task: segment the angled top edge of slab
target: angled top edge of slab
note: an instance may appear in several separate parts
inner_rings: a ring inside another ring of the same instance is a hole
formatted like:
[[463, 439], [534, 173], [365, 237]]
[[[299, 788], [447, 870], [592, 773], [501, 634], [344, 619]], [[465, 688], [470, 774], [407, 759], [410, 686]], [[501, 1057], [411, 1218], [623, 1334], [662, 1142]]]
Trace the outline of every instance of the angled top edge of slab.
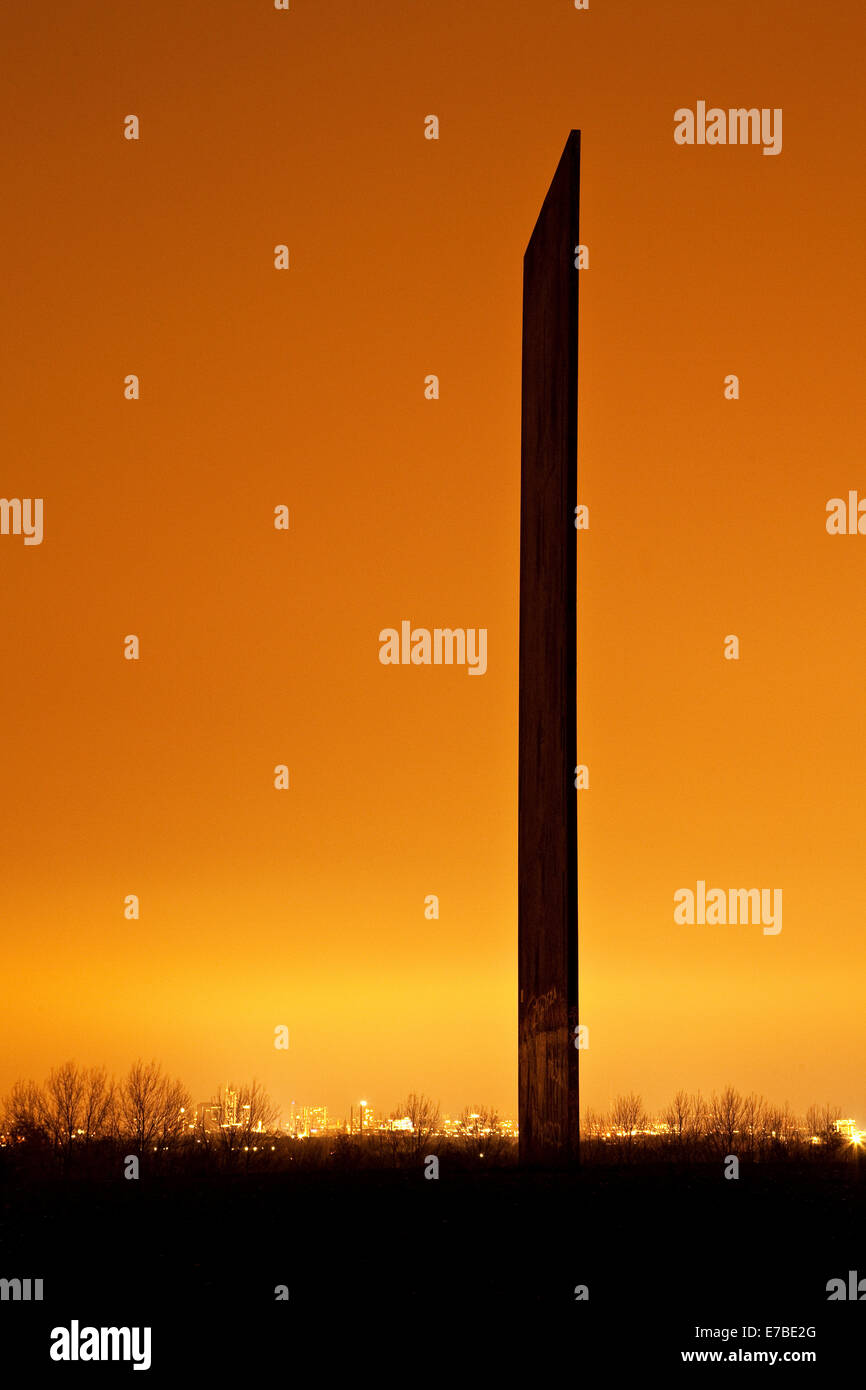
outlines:
[[525, 250], [524, 258], [528, 255], [545, 216], [551, 197], [551, 193], [561, 179], [572, 179], [576, 187], [579, 182], [581, 133], [579, 129], [572, 129], [569, 134], [559, 161], [546, 193], [540, 210]]

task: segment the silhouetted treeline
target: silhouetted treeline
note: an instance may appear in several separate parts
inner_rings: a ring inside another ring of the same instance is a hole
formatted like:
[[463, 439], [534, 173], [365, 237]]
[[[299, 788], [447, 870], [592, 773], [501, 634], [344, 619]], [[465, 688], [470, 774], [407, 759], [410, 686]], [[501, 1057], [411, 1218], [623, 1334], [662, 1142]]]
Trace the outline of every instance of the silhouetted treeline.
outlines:
[[81, 1068], [71, 1061], [53, 1069], [42, 1086], [31, 1080], [16, 1082], [2, 1102], [2, 1128], [7, 1164], [12, 1156], [42, 1169], [95, 1171], [119, 1151], [171, 1155], [183, 1146], [188, 1136], [191, 1115], [189, 1094], [181, 1081], [167, 1077], [157, 1062], [134, 1062], [119, 1083], [102, 1068]]
[[52, 1070], [42, 1086], [31, 1080], [16, 1082], [0, 1104], [0, 1171], [22, 1175], [103, 1176], [128, 1171], [127, 1158], [136, 1157], [139, 1177], [191, 1170], [205, 1172], [414, 1166], [430, 1152], [459, 1166], [499, 1165], [516, 1161], [516, 1143], [493, 1109], [480, 1105], [467, 1107], [447, 1135], [441, 1132], [439, 1105], [414, 1091], [392, 1112], [389, 1120], [409, 1127], [370, 1128], [359, 1134], [336, 1130], [298, 1139], [279, 1124], [279, 1111], [259, 1082], [218, 1089], [211, 1099], [193, 1108], [189, 1092], [182, 1082], [165, 1075], [159, 1063], [137, 1060], [119, 1082], [108, 1076], [104, 1068], [82, 1068], [70, 1061]]
[[617, 1096], [608, 1114], [587, 1109], [581, 1131], [581, 1156], [588, 1161], [627, 1161], [668, 1156], [700, 1163], [731, 1154], [751, 1160], [808, 1159], [815, 1161], [839, 1158], [852, 1142], [835, 1127], [843, 1113], [837, 1105], [810, 1106], [804, 1117], [797, 1117], [787, 1104], [779, 1106], [753, 1093], [744, 1094], [729, 1085], [719, 1093], [713, 1092], [709, 1098], [680, 1090], [658, 1118], [648, 1116], [639, 1094]]
[[[298, 1139], [278, 1124], [278, 1110], [258, 1081], [221, 1090], [193, 1110], [189, 1092], [180, 1080], [170, 1078], [157, 1063], [137, 1060], [118, 1082], [102, 1068], [81, 1068], [71, 1061], [53, 1069], [44, 1083], [17, 1081], [0, 1106], [0, 1170], [9, 1175], [111, 1176], [123, 1171], [130, 1156], [136, 1156], [140, 1178], [182, 1171], [290, 1171], [302, 1169], [416, 1168], [431, 1154], [456, 1169], [510, 1166], [517, 1162], [517, 1138], [491, 1107], [469, 1106], [443, 1130], [438, 1103], [413, 1092], [391, 1113], [389, 1125], [352, 1134], [340, 1129]], [[585, 1164], [652, 1162], [663, 1159], [705, 1164], [731, 1154], [750, 1161], [835, 1161], [857, 1151], [836, 1126], [843, 1112], [835, 1105], [811, 1106], [803, 1118], [752, 1093], [744, 1095], [730, 1086], [708, 1098], [679, 1090], [659, 1118], [650, 1118], [638, 1094], [619, 1095], [606, 1115], [587, 1109], [581, 1131], [581, 1159]]]

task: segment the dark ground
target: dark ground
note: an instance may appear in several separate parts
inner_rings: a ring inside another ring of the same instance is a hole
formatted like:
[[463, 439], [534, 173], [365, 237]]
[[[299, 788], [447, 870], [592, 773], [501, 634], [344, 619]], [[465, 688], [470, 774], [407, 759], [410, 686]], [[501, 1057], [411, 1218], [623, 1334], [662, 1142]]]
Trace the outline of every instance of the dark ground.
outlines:
[[[421, 1380], [499, 1375], [534, 1348], [539, 1383], [575, 1379], [583, 1367], [618, 1382], [655, 1371], [703, 1375], [680, 1361], [680, 1350], [750, 1348], [818, 1352], [805, 1373], [863, 1375], [866, 1302], [827, 1302], [826, 1283], [853, 1270], [866, 1279], [866, 1180], [856, 1181], [854, 1167], [744, 1166], [739, 1181], [724, 1181], [720, 1165], [699, 1169], [641, 1166], [540, 1173], [508, 1169], [424, 1179], [422, 1170], [271, 1174], [267, 1176], [6, 1186], [0, 1195], [0, 1275], [44, 1278], [43, 1304], [0, 1303], [4, 1365], [16, 1345], [24, 1372], [56, 1382], [76, 1375], [112, 1383], [133, 1373], [130, 1366], [54, 1364], [48, 1355], [50, 1329], [57, 1324], [151, 1325], [154, 1362], [148, 1380], [169, 1385], [213, 1375], [229, 1362], [244, 1382], [352, 1377]], [[695, 1340], [695, 1326], [742, 1328], [742, 1324], [817, 1328], [815, 1338]], [[773, 1375], [780, 1367], [726, 1366], [723, 1374]], [[289, 1285], [289, 1302], [273, 1301], [277, 1284]], [[575, 1302], [575, 1285], [588, 1284], [589, 1302]]]

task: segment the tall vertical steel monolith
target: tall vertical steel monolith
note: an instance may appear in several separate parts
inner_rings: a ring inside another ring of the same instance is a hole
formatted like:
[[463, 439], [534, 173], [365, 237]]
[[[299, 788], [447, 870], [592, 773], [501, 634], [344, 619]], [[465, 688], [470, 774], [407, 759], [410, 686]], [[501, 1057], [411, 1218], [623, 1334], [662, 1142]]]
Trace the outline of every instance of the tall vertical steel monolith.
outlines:
[[521, 1161], [532, 1163], [577, 1157], [579, 1139], [577, 1021], [577, 820], [574, 772], [576, 761], [576, 565], [578, 326], [578, 282], [580, 131], [571, 131], [524, 256], [523, 295], [519, 681], [518, 953], [519, 961], [519, 1117]]

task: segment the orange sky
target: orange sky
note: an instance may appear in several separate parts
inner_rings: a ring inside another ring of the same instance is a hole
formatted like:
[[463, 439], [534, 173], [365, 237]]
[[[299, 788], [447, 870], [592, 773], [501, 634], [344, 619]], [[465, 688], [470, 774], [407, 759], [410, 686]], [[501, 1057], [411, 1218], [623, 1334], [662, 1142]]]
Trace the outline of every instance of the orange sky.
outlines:
[[[4, 257], [8, 349], [0, 386], [6, 436], [1, 494], [46, 499], [42, 546], [0, 535], [4, 816], [0, 884], [5, 995], [0, 1087], [70, 1056], [122, 1070], [135, 1055], [157, 1056], [201, 1097], [228, 1078], [261, 1077], [278, 1102], [391, 1105], [415, 1087], [453, 1110], [481, 1100], [516, 1114], [516, 811], [521, 261], [569, 129], [582, 129], [582, 235], [591, 257], [581, 281], [579, 491], [592, 523], [579, 542], [579, 753], [592, 778], [579, 803], [582, 1016], [590, 1028], [581, 1103], [600, 1107], [625, 1088], [657, 1108], [676, 1088], [736, 1084], [801, 1107], [828, 1099], [864, 1121], [864, 538], [827, 536], [825, 501], [866, 485], [861, 442], [864, 396], [862, 5], [594, 1], [581, 13], [566, 0], [307, 3], [277, 13], [267, 0], [42, 6], [11, 0], [2, 14]], [[488, 672], [381, 666], [377, 633], [407, 617], [416, 625], [488, 628]], [[675, 926], [672, 893], [701, 879], [724, 886], [783, 887], [784, 930]], [[784, 109], [784, 151], [675, 146], [673, 112], [697, 103]], [[125, 634], [141, 637], [141, 662], [122, 660]], [[141, 921], [123, 920], [125, 894], [141, 895]], [[741, 637], [740, 662], [722, 660], [725, 634]], [[291, 790], [273, 790], [273, 766], [290, 765]], [[141, 401], [122, 398], [128, 372], [141, 375]], [[741, 400], [722, 399], [726, 373], [740, 375]], [[291, 507], [291, 531], [272, 529], [276, 504]], [[273, 246], [288, 243], [292, 269], [273, 269]], [[424, 401], [426, 374], [441, 376], [441, 400]], [[140, 141], [122, 139], [126, 114], [140, 116]], [[422, 138], [428, 113], [441, 120], [439, 143]], [[291, 1049], [274, 1052], [273, 1027], [285, 1023]], [[440, 921], [423, 918], [428, 893], [440, 895]]]

